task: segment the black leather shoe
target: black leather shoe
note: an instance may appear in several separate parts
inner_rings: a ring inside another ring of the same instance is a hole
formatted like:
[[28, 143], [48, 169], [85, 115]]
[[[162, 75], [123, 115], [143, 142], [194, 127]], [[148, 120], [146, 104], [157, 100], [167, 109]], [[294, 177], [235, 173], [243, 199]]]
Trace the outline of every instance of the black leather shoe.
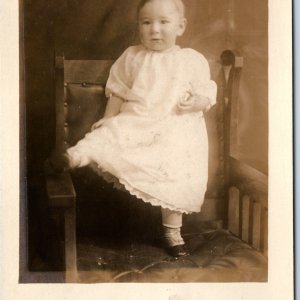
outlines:
[[185, 244], [181, 244], [183, 245], [178, 245], [171, 247], [170, 247], [167, 249], [169, 254], [174, 257], [181, 257], [188, 256], [190, 254]]

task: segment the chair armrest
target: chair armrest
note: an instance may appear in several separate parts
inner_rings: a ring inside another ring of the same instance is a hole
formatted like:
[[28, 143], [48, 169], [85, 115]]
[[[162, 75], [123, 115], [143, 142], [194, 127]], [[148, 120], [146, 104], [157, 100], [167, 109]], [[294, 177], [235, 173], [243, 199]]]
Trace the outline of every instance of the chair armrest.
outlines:
[[229, 159], [230, 180], [229, 184], [237, 187], [243, 194], [247, 194], [252, 197], [255, 201], [260, 203], [264, 208], [268, 208], [268, 175], [261, 172], [247, 164], [234, 157], [230, 156]]
[[73, 184], [70, 173], [65, 171], [64, 173], [52, 175], [46, 175], [46, 186], [49, 204], [49, 205], [53, 207], [70, 208], [75, 206], [76, 193]]

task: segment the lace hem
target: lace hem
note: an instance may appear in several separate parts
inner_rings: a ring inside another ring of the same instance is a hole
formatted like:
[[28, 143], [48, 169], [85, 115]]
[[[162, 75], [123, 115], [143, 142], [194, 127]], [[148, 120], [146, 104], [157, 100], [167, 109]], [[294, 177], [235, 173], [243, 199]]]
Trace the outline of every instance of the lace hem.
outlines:
[[122, 179], [116, 177], [108, 172], [105, 172], [101, 167], [96, 165], [97, 164], [90, 164], [91, 168], [106, 181], [109, 183], [113, 183], [113, 187], [120, 190], [129, 192], [132, 195], [140, 199], [146, 203], [149, 203], [154, 206], [161, 206], [162, 208], [171, 210], [176, 211], [182, 213], [189, 214], [196, 213], [196, 211], [189, 211], [182, 209], [176, 207], [170, 204], [168, 204], [158, 199], [154, 198], [149, 195], [138, 190], [130, 185], [129, 183]]

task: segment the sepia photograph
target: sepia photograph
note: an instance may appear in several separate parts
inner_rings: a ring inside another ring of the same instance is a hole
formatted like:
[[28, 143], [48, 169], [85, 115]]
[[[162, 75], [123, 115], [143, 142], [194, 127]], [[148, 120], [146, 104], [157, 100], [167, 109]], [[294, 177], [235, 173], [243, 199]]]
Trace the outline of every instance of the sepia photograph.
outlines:
[[19, 283], [165, 283], [212, 282], [268, 282], [268, 140], [269, 136], [268, 53], [268, 1], [206, 0], [96, 0], [24, 1], [19, 6], [20, 46], [20, 214]]
[[0, 184], [0, 299], [149, 299], [176, 300], [255, 299], [290, 300], [295, 298], [295, 247], [293, 177], [294, 173], [293, 148], [293, 78], [292, 1], [242, 0], [40, 0], [0, 1]]

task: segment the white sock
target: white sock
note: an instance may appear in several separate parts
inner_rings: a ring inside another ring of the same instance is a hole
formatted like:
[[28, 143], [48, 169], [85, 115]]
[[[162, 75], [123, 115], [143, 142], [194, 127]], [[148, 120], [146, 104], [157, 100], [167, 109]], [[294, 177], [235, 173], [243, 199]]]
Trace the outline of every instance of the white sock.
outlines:
[[176, 228], [172, 228], [164, 226], [164, 237], [169, 247], [178, 246], [176, 245], [181, 245], [185, 244], [185, 243], [181, 235], [181, 231], [180, 233], [181, 227]]

